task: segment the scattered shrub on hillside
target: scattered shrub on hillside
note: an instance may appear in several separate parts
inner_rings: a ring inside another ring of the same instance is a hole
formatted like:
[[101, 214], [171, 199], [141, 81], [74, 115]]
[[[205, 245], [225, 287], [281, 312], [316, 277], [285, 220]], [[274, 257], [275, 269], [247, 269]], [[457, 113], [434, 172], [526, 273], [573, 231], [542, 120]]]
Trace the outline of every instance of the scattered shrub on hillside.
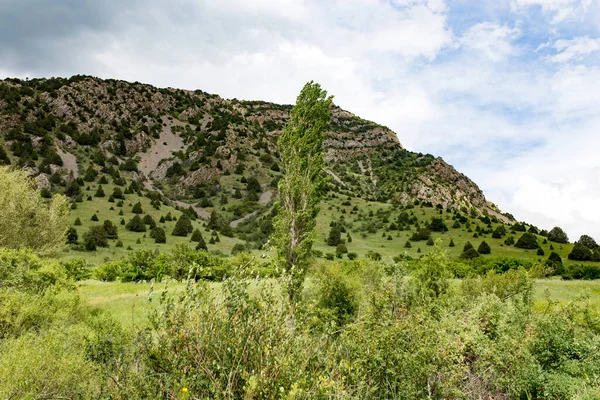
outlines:
[[434, 232], [444, 232], [448, 231], [448, 228], [443, 219], [443, 218], [439, 217], [437, 218], [435, 217], [431, 219], [431, 221], [429, 225], [429, 229]]
[[132, 213], [137, 214], [142, 214], [143, 212], [142, 206], [140, 202], [138, 202], [134, 204], [132, 208]]
[[587, 247], [579, 242], [576, 242], [573, 247], [572, 252], [568, 255], [568, 259], [578, 261], [587, 261], [591, 260], [593, 252]]
[[118, 239], [118, 230], [116, 225], [112, 223], [113, 222], [109, 220], [105, 220], [103, 224], [103, 227], [105, 231], [107, 239]]
[[492, 238], [499, 239], [505, 236], [506, 234], [506, 227], [505, 229], [504, 225], [500, 225], [493, 231], [492, 236]]
[[156, 227], [152, 229], [152, 236], [157, 244], [161, 244], [166, 243], [166, 233], [164, 229], [159, 227]]
[[537, 249], [539, 246], [536, 235], [526, 232], [521, 236], [515, 244], [515, 247], [526, 249]]
[[66, 238], [66, 243], [69, 244], [77, 244], [79, 239], [77, 231], [74, 227], [70, 227], [67, 231]]
[[95, 251], [97, 247], [108, 247], [108, 239], [105, 230], [103, 226], [96, 225], [89, 228], [87, 232], [84, 233], [83, 238], [83, 244], [86, 250], [91, 251]]
[[413, 234], [410, 239], [412, 241], [425, 241], [429, 240], [431, 236], [431, 231], [427, 228], [422, 228], [413, 233]]
[[473, 248], [471, 247], [465, 251], [460, 255], [460, 259], [468, 260], [473, 259], [479, 257], [479, 253]]
[[178, 219], [176, 224], [172, 233], [173, 236], [179, 236], [184, 237], [188, 235], [189, 233], [193, 232], [193, 227], [190, 219], [188, 215], [186, 214], [182, 214], [179, 219]]
[[127, 230], [134, 232], [144, 232], [146, 231], [146, 227], [141, 218], [139, 215], [135, 215], [125, 226]]
[[102, 185], [99, 185], [94, 195], [96, 197], [102, 198], [105, 197], [105, 193], [102, 187]]
[[559, 227], [554, 227], [548, 234], [548, 240], [552, 242], [565, 244], [568, 243], [568, 237], [566, 233]]
[[333, 221], [330, 225], [331, 226], [326, 242], [329, 246], [337, 246], [342, 243], [340, 226], [337, 222]]
[[477, 252], [480, 254], [491, 254], [491, 247], [484, 241], [482, 241], [480, 245], [478, 247]]

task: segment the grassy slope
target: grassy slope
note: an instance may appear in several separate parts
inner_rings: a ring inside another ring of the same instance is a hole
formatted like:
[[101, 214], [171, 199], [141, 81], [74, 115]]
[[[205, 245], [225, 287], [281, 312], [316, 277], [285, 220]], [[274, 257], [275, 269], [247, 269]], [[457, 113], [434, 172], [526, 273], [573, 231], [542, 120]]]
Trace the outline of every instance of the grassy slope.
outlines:
[[[182, 213], [173, 207], [162, 205], [160, 210], [154, 209], [150, 204], [150, 199], [133, 194], [126, 195], [123, 207], [117, 207], [117, 199], [114, 204], [107, 201], [113, 190], [114, 184], [101, 185], [106, 195], [103, 199], [94, 197], [98, 183], [89, 184], [90, 190], [83, 190], [84, 198], [83, 203], [77, 203], [77, 209], [71, 211], [71, 221], [73, 222], [79, 217], [83, 225], [76, 227], [81, 242], [84, 233], [88, 230], [90, 226], [102, 224], [104, 220], [110, 220], [118, 226], [119, 239], [124, 243], [122, 248], [115, 247], [116, 240], [111, 240], [109, 248], [99, 248], [94, 252], [85, 252], [77, 251], [72, 248], [67, 250], [64, 254], [64, 259], [84, 258], [90, 263], [96, 265], [108, 260], [118, 259], [127, 256], [127, 247], [131, 246], [132, 250], [146, 249], [166, 251], [181, 243], [189, 244], [195, 246], [195, 242], [190, 242], [190, 234], [186, 237], [177, 237], [170, 235], [177, 221], [168, 221], [163, 224], [159, 223], [160, 218], [170, 212], [173, 217], [178, 218]], [[149, 237], [150, 232], [140, 233], [127, 231], [119, 222], [123, 218], [127, 223], [135, 214], [131, 212], [132, 205], [139, 201], [144, 212], [141, 217], [147, 214], [151, 215], [159, 226], [163, 227], [167, 235], [167, 244], [155, 244], [154, 239]], [[239, 243], [239, 239], [229, 238], [219, 234], [220, 242], [213, 245], [208, 243], [212, 233], [206, 231], [201, 220], [192, 221], [193, 228], [199, 228], [210, 250], [218, 250], [228, 255], [235, 243]], [[96, 222], [90, 220], [94, 213], [100, 221]], [[88, 195], [92, 196], [92, 201], [85, 200]], [[124, 216], [118, 215], [122, 208]], [[139, 238], [141, 243], [135, 244]], [[110, 210], [111, 206], [115, 210]]]
[[[94, 197], [98, 183], [90, 183], [90, 190], [83, 190], [84, 199], [92, 195], [92, 201], [85, 200], [81, 203], [77, 203], [77, 209], [73, 210], [71, 216], [72, 221], [79, 217], [82, 223], [77, 229], [80, 239], [90, 226], [101, 223], [107, 218], [118, 226], [120, 240], [124, 243], [124, 248], [116, 248], [114, 239], [108, 248], [100, 248], [95, 252], [79, 252], [72, 247], [64, 252], [64, 259], [83, 258], [96, 265], [108, 260], [118, 259], [127, 255], [129, 245], [133, 250], [144, 249], [167, 251], [181, 243], [195, 244], [190, 242], [189, 237], [173, 237], [171, 233], [175, 225], [175, 220], [160, 224], [160, 218], [170, 212], [173, 217], [177, 218], [182, 214], [173, 207], [163, 205], [159, 211], [151, 206], [148, 198], [133, 194], [127, 195], [122, 208], [117, 207], [118, 199], [114, 204], [107, 201], [115, 186], [111, 184], [102, 185], [106, 195], [103, 199]], [[431, 247], [427, 246], [425, 241], [411, 242], [412, 248], [403, 247], [415, 229], [398, 232], [379, 229], [377, 233], [369, 234], [360, 230], [361, 225], [368, 219], [366, 215], [371, 211], [376, 214], [378, 210], [393, 210], [391, 204], [370, 202], [360, 198], [350, 199], [351, 206], [343, 206], [344, 198], [329, 198], [322, 202], [316, 228], [316, 238], [314, 248], [324, 253], [335, 253], [335, 247], [328, 246], [325, 242], [330, 229], [330, 222], [344, 216], [353, 240], [347, 244], [348, 251], [357, 253], [360, 258], [364, 258], [369, 251], [379, 252], [386, 261], [393, 257], [405, 253], [415, 258], [430, 251]], [[533, 262], [544, 261], [551, 252], [550, 245], [561, 256], [566, 264], [573, 263], [566, 259], [572, 248], [572, 244], [542, 244], [544, 238], [540, 236], [538, 240], [546, 256], [536, 256], [536, 250], [526, 250], [504, 245], [505, 238], [495, 239], [489, 234], [476, 238], [464, 227], [457, 229], [452, 229], [452, 214], [444, 212], [442, 215], [450, 231], [443, 233], [432, 232], [433, 239], [441, 239], [443, 248], [447, 251], [450, 258], [459, 258], [465, 242], [470, 241], [476, 248], [484, 240], [491, 246], [492, 254], [483, 256], [488, 258], [507, 257], [529, 260]], [[135, 215], [131, 212], [132, 205], [140, 200], [145, 214], [150, 214], [161, 227], [167, 232], [167, 244], [155, 244], [148, 231], [144, 233], [129, 232], [119, 223], [122, 218], [127, 222]], [[229, 255], [233, 246], [241, 240], [220, 235], [220, 243], [208, 244], [211, 234], [203, 225], [202, 219], [193, 222], [194, 228], [200, 229], [210, 249]], [[440, 217], [438, 209], [416, 207], [408, 212], [414, 212], [422, 226], [433, 217]], [[222, 181], [224, 190], [240, 185], [238, 176], [231, 175]], [[218, 196], [211, 199], [215, 205], [208, 210], [216, 209], [224, 217], [233, 218], [223, 211]], [[402, 210], [394, 210], [388, 218], [391, 224]], [[470, 219], [472, 230], [477, 225], [485, 227], [483, 223], [476, 219]], [[229, 196], [229, 202], [225, 208], [239, 202]], [[89, 220], [94, 213], [98, 216], [99, 222]], [[455, 242], [455, 247], [448, 247], [451, 239]], [[358, 207], [359, 212], [352, 212], [354, 206]], [[518, 232], [514, 236], [516, 240], [522, 233]], [[123, 217], [117, 214], [123, 209]], [[493, 229], [500, 224], [492, 224]], [[342, 234], [342, 238], [346, 239], [346, 234]], [[361, 212], [364, 217], [358, 218]], [[139, 238], [141, 243], [135, 244]], [[388, 240], [388, 234], [392, 239]]]
[[[415, 228], [411, 227], [412, 231], [389, 232], [393, 240], [387, 240], [382, 234], [385, 230], [381, 229], [376, 233], [363, 237], [357, 230], [364, 221], [356, 221], [358, 214], [352, 214], [351, 210], [355, 205], [366, 215], [371, 209], [375, 214], [378, 209], [387, 210], [393, 208], [390, 204], [371, 202], [357, 198], [350, 200], [351, 206], [342, 206], [343, 199], [328, 199], [323, 202], [317, 224], [317, 239], [315, 243], [315, 248], [326, 253], [335, 253], [335, 247], [328, 246], [325, 242], [330, 229], [329, 225], [332, 220], [338, 220], [340, 215], [344, 215], [347, 223], [351, 225], [350, 231], [353, 241], [347, 244], [348, 252], [356, 252], [362, 258], [369, 250], [381, 253], [384, 260], [389, 260], [393, 257], [405, 253], [416, 258], [430, 250], [425, 241], [417, 242], [411, 242], [413, 248], [403, 248], [406, 242], [414, 232]], [[564, 262], [568, 264], [567, 257], [572, 248], [572, 244], [542, 244], [544, 238], [539, 235], [538, 240], [546, 256], [536, 256], [536, 250], [525, 250], [503, 244], [506, 237], [499, 239], [493, 239], [490, 234], [473, 238], [473, 232], [467, 232], [467, 228], [453, 229], [453, 214], [444, 212], [442, 216], [450, 231], [443, 233], [432, 232], [432, 238], [442, 240], [443, 246], [451, 259], [459, 257], [466, 242], [470, 241], [477, 248], [484, 239], [489, 244], [492, 250], [491, 254], [483, 256], [488, 258], [507, 257], [523, 259], [533, 261], [544, 261], [552, 251], [549, 246], [553, 245], [555, 251], [562, 257]], [[433, 217], [440, 217], [438, 209], [416, 207], [412, 210], [420, 221], [422, 226]], [[477, 222], [483, 229], [485, 226], [481, 221], [470, 219], [473, 231]], [[389, 219], [391, 223], [402, 210], [392, 212]], [[451, 239], [455, 242], [455, 247], [448, 247]], [[516, 241], [522, 233], [518, 232], [514, 236]], [[491, 224], [494, 228], [500, 224]], [[347, 213], [341, 213], [344, 208]], [[418, 254], [418, 248], [423, 252]], [[345, 233], [341, 236], [345, 240]]]

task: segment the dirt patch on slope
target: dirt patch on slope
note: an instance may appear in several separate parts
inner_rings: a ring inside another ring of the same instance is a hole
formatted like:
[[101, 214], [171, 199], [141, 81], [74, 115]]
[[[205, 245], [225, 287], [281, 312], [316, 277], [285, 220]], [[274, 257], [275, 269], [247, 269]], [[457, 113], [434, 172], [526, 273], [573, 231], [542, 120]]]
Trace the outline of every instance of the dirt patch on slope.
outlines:
[[174, 119], [169, 120], [168, 117], [162, 116], [163, 125], [159, 139], [155, 140], [149, 149], [145, 152], [141, 154], [141, 159], [138, 165], [138, 169], [144, 176], [148, 177], [158, 166], [161, 160], [171, 158], [173, 152], [182, 150], [183, 152], [188, 147], [184, 142], [182, 137], [172, 132], [171, 129], [174, 126], [185, 126], [186, 124], [178, 120]]
[[73, 177], [76, 178], [78, 177], [78, 172], [77, 159], [73, 154], [65, 152], [59, 147], [56, 147], [57, 154], [59, 155], [63, 163], [63, 167], [68, 171], [73, 174]]

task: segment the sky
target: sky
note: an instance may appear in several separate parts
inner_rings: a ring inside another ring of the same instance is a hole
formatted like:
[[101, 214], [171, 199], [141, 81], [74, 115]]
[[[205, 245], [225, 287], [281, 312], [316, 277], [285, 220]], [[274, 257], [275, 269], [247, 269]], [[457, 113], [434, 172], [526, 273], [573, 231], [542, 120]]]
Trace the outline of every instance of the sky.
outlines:
[[43, 77], [82, 74], [150, 83], [157, 86], [204, 90], [227, 98], [256, 99], [291, 104], [306, 81], [315, 80], [335, 96], [334, 103], [362, 117], [390, 127], [407, 149], [440, 156], [478, 183], [488, 199], [517, 218], [547, 229], [560, 225], [574, 241], [583, 233], [600, 238], [600, 0], [172, 0], [168, 1], [148, 0], [0, 0], [0, 77]]

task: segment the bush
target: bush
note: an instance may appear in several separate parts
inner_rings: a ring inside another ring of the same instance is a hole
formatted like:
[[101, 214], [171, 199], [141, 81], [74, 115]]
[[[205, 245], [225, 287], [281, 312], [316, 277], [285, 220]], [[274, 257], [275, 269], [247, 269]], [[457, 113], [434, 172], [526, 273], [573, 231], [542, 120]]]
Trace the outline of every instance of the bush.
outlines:
[[92, 226], [83, 236], [83, 243], [86, 250], [91, 251], [95, 251], [97, 247], [108, 247], [108, 239], [106, 233], [103, 226]]
[[562, 274], [562, 278], [566, 280], [575, 279], [587, 280], [591, 280], [600, 279], [600, 266], [596, 265], [572, 265], [570, 266], [565, 266]]
[[246, 252], [246, 246], [240, 243], [236, 243], [233, 247], [230, 254], [235, 255]]
[[142, 206], [140, 202], [138, 202], [134, 204], [132, 208], [132, 213], [137, 214], [142, 214], [143, 212]]
[[460, 259], [470, 260], [475, 258], [479, 257], [479, 253], [473, 248], [471, 247], [465, 251], [460, 255]]
[[116, 225], [112, 223], [113, 222], [109, 220], [105, 220], [103, 224], [103, 228], [106, 234], [107, 239], [118, 239], [118, 229]]
[[566, 233], [559, 227], [554, 227], [548, 234], [548, 240], [552, 242], [565, 244], [568, 243], [568, 237]]
[[152, 230], [155, 241], [155, 243], [160, 244], [166, 243], [166, 233], [164, 229], [159, 227], [157, 227]]
[[115, 281], [121, 277], [122, 271], [121, 269], [122, 263], [121, 261], [110, 261], [101, 265], [94, 270], [93, 274], [95, 278], [101, 281], [110, 282]]
[[515, 245], [515, 247], [526, 249], [537, 249], [539, 246], [536, 235], [532, 234], [533, 233], [526, 232], [519, 238]]
[[444, 221], [441, 217], [437, 218], [432, 218], [429, 227], [430, 230], [436, 232], [444, 232], [448, 231], [448, 228]]
[[467, 241], [464, 246], [463, 248], [463, 252], [466, 252], [471, 249], [474, 249], [473, 244], [472, 246], [471, 242]]
[[482, 241], [477, 250], [478, 253], [481, 254], [491, 254], [491, 249], [489, 245], [484, 241]]
[[65, 269], [66, 274], [68, 278], [77, 281], [89, 279], [91, 276], [91, 270], [87, 264], [84, 259], [75, 259], [62, 264]]
[[421, 228], [411, 236], [410, 240], [413, 241], [425, 241], [429, 240], [431, 236], [431, 231], [427, 228]]
[[77, 231], [74, 227], [70, 227], [67, 231], [66, 238], [67, 239], [66, 242], [68, 244], [77, 244], [78, 240], [78, 235]]
[[146, 214], [142, 220], [143, 223], [148, 226], [150, 230], [154, 229], [156, 227], [156, 223], [154, 219], [150, 215]]
[[345, 244], [341, 243], [336, 248], [336, 254], [344, 254], [348, 253], [348, 250]]
[[184, 237], [186, 236], [193, 231], [193, 229], [191, 221], [188, 215], [186, 214], [182, 214], [179, 219], [178, 219], [175, 227], [172, 233], [173, 236], [177, 236]]
[[329, 246], [337, 246], [342, 243], [341, 234], [341, 232], [339, 224], [333, 221], [326, 242]]
[[492, 238], [500, 239], [501, 238], [506, 235], [506, 228], [502, 225], [500, 225], [494, 230], [492, 234]]
[[593, 253], [589, 248], [579, 242], [576, 242], [570, 254], [568, 255], [568, 259], [572, 260], [581, 261], [587, 261], [591, 260]]
[[127, 230], [134, 232], [144, 232], [146, 231], [146, 227], [141, 218], [139, 215], [135, 215], [125, 226]]
[[95, 192], [94, 196], [97, 197], [101, 198], [105, 197], [105, 193], [102, 187], [102, 185], [99, 185], [96, 192]]

